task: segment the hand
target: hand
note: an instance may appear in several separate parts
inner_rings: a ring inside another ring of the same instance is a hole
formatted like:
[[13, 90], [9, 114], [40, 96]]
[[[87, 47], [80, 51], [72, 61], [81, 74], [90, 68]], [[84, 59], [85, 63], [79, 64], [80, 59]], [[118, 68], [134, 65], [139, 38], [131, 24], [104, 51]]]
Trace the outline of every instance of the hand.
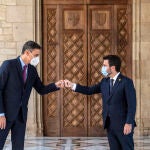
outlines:
[[124, 129], [124, 135], [127, 135], [131, 133], [132, 129], [132, 124], [125, 124]]
[[74, 87], [73, 86], [73, 83], [70, 81], [66, 79], [64, 81], [65, 87], [70, 88]]
[[55, 83], [55, 84], [57, 88], [64, 88], [64, 80], [61, 80]]
[[0, 129], [5, 129], [6, 125], [6, 120], [5, 116], [0, 116]]

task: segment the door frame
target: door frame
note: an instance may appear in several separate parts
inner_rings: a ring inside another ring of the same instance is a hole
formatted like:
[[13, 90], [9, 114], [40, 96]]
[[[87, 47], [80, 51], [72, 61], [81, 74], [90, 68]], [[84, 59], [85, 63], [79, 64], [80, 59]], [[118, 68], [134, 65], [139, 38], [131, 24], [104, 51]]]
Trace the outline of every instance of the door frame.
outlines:
[[[94, 1], [90, 3], [88, 0], [89, 4], [95, 4], [96, 2], [94, 3]], [[132, 58], [132, 56], [131, 57]], [[61, 94], [62, 95], [62, 93]], [[58, 101], [58, 102], [60, 102]], [[44, 107], [43, 108], [44, 109]], [[60, 135], [62, 135], [60, 134]], [[58, 1], [57, 1], [58, 2]], [[44, 37], [44, 36], [43, 36]], [[45, 44], [44, 45], [45, 45]], [[44, 57], [43, 57], [44, 58]], [[45, 59], [44, 60], [45, 60]], [[45, 66], [45, 65], [44, 65]], [[131, 65], [130, 66], [131, 66]], [[59, 97], [60, 97], [60, 96]], [[61, 104], [62, 104], [62, 103]], [[61, 132], [61, 131], [60, 132]]]

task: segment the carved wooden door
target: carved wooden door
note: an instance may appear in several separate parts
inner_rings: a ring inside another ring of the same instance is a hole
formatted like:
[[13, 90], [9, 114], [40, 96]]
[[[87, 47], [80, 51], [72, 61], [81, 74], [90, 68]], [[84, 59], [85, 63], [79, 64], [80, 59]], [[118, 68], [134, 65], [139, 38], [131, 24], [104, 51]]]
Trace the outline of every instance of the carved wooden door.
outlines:
[[[83, 85], [91, 85], [99, 82], [102, 78], [100, 71], [104, 56], [108, 54], [116, 54], [120, 56], [122, 60], [122, 73], [131, 76], [131, 35], [128, 33], [131, 33], [131, 17], [130, 19], [131, 9], [130, 5], [89, 5], [83, 4], [77, 5], [75, 4], [71, 5], [44, 3], [43, 8], [43, 46], [44, 51], [43, 54], [43, 79], [45, 84], [62, 79], [68, 79], [75, 83], [79, 83]], [[67, 88], [58, 92], [54, 92], [44, 96], [43, 114], [44, 122], [44, 134], [50, 136], [101, 136], [106, 134], [103, 129], [102, 114], [102, 102], [100, 94], [96, 94], [92, 96], [88, 96], [73, 92]]]

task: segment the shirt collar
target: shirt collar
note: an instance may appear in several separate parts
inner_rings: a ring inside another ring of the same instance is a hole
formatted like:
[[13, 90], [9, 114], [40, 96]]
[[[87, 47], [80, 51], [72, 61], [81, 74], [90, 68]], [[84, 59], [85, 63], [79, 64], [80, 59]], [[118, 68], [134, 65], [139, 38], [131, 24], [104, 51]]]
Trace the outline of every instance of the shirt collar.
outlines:
[[19, 57], [21, 64], [22, 68], [23, 70], [23, 67], [27, 64], [24, 63], [21, 57]]
[[120, 73], [119, 71], [113, 78], [110, 79], [113, 79], [115, 82], [118, 77]]

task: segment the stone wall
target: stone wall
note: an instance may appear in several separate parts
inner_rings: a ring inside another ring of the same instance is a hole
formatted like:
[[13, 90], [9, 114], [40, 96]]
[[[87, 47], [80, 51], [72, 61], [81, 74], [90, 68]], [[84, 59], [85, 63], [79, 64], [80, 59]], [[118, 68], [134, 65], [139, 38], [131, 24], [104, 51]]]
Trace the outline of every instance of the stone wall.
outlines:
[[[137, 110], [136, 117], [137, 123], [136, 134], [150, 135], [150, 93], [149, 95], [150, 89], [150, 68], [149, 70], [150, 55], [150, 0], [133, 0], [133, 65], [132, 63], [133, 69], [133, 78], [136, 89], [137, 95]], [[30, 40], [34, 40], [40, 43], [40, 39], [42, 39], [40, 32], [41, 32], [41, 13], [40, 9], [41, 5], [41, 0], [0, 0], [0, 65], [3, 60], [13, 58], [20, 54], [21, 48], [25, 41]], [[27, 135], [42, 135], [43, 130], [42, 129], [42, 104], [40, 96], [33, 91], [31, 95], [29, 106], [29, 110], [27, 131]], [[39, 64], [38, 72], [41, 72]]]
[[34, 38], [34, 22], [35, 22], [33, 14], [33, 0], [0, 0], [0, 64], [4, 59], [14, 58], [21, 53], [21, 48], [24, 42], [31, 39], [33, 40]]

